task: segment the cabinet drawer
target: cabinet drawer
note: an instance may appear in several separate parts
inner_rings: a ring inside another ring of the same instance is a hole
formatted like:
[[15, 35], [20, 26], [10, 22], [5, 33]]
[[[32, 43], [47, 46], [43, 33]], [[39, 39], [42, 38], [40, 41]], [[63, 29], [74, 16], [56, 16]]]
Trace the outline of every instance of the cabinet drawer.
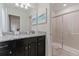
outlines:
[[10, 55], [10, 51], [8, 50], [0, 50], [0, 56], [9, 56]]
[[11, 50], [8, 49], [6, 50], [0, 50], [0, 56], [14, 56], [15, 55], [15, 51], [10, 49]]
[[8, 45], [10, 43], [8, 42], [0, 42], [0, 46]]
[[5, 46], [0, 46], [0, 51], [5, 50], [10, 50], [10, 47], [7, 45], [3, 45]]

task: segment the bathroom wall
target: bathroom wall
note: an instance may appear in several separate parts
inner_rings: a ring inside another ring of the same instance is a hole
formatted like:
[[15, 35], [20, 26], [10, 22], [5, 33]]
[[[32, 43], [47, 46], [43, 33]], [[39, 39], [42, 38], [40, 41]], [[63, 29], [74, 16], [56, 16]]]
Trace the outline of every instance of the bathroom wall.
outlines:
[[0, 4], [0, 31], [2, 31], [2, 4]]
[[[20, 16], [20, 31], [24, 31], [25, 32], [31, 29], [28, 28], [30, 28], [29, 23], [30, 25], [29, 21], [30, 23], [29, 18], [30, 14], [30, 10], [26, 10], [21, 8], [19, 8], [12, 4], [10, 4], [4, 3], [6, 4], [1, 4], [3, 5], [1, 9], [2, 15], [2, 24], [3, 22], [2, 27], [2, 31], [4, 32], [8, 32], [9, 30], [9, 16], [7, 15], [11, 15]], [[6, 30], [5, 31], [5, 29], [6, 29]]]
[[45, 12], [43, 10], [47, 8], [47, 22], [42, 24], [32, 25], [32, 30], [39, 31], [47, 32], [46, 33], [46, 55], [50, 56], [51, 54], [52, 56], [52, 50], [51, 43], [51, 39], [50, 32], [51, 34], [50, 29], [50, 4], [48, 3], [37, 3], [39, 4], [35, 5], [35, 10], [34, 11], [38, 13], [39, 13], [39, 11]]

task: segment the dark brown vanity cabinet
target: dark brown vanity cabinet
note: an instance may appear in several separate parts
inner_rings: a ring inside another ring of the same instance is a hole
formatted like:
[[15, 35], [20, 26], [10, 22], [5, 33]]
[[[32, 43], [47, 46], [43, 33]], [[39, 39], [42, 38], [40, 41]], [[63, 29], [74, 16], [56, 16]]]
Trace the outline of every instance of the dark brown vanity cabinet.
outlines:
[[37, 56], [37, 37], [33, 37], [29, 39], [29, 47], [28, 45], [29, 49], [29, 56]]
[[0, 42], [0, 56], [45, 56], [45, 36], [39, 36], [37, 37], [23, 38], [22, 39], [12, 40], [13, 41]]
[[8, 41], [4, 42], [0, 42], [0, 56], [8, 56], [15, 55], [15, 41]]
[[16, 40], [15, 54], [17, 56], [24, 56], [25, 51], [24, 50], [25, 46], [24, 48], [24, 40], [20, 39], [21, 40]]
[[40, 56], [45, 56], [45, 36], [39, 36], [37, 40], [37, 55]]
[[6, 55], [6, 56], [9, 55], [9, 49], [11, 48], [8, 47], [8, 43], [3, 43], [5, 42], [1, 43], [0, 44], [0, 54], [1, 56]]

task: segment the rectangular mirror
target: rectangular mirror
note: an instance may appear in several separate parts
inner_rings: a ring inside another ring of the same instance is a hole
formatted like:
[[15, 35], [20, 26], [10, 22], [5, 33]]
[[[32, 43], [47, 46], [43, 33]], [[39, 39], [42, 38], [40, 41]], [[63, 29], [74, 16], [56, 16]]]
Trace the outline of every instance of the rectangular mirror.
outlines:
[[20, 16], [13, 15], [9, 15], [9, 22], [10, 26], [9, 24], [10, 30], [10, 32], [13, 32], [21, 30], [20, 29]]

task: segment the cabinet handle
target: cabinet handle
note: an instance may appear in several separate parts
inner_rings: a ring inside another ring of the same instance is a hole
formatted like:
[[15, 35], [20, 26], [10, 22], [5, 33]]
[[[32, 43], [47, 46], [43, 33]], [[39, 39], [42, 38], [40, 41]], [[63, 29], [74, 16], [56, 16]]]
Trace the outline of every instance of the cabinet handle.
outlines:
[[25, 47], [25, 50], [29, 49], [27, 48], [29, 47]]
[[12, 51], [8, 52], [11, 54], [12, 54]]
[[37, 44], [40, 45], [40, 43]]
[[29, 47], [30, 49], [30, 44]]

